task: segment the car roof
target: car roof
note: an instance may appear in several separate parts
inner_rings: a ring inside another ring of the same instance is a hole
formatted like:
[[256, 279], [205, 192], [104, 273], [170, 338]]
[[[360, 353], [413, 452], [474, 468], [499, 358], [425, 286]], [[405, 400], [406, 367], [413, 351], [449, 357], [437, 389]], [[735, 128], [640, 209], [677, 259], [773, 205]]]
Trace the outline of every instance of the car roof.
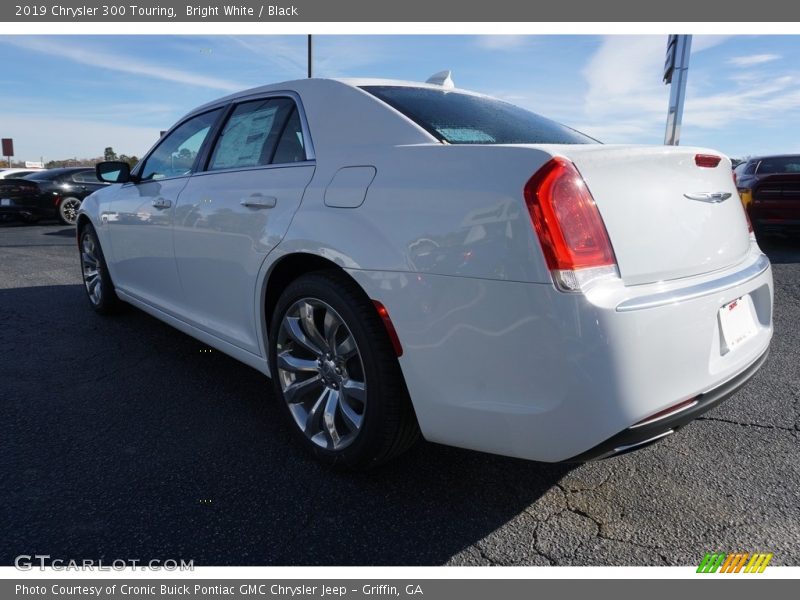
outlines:
[[332, 86], [344, 86], [355, 89], [367, 86], [385, 86], [423, 88], [463, 93], [478, 96], [486, 96], [472, 91], [456, 88], [445, 88], [439, 85], [413, 81], [373, 78], [308, 78], [285, 81], [246, 89], [214, 100], [196, 108], [185, 115], [181, 120], [191, 115], [205, 111], [224, 104], [244, 98], [261, 94], [279, 91], [294, 91], [300, 93], [323, 93]]
[[31, 173], [31, 175], [40, 175], [44, 178], [54, 178], [63, 175], [85, 171], [93, 171], [94, 167], [62, 167], [60, 168], [42, 170], [37, 170]]

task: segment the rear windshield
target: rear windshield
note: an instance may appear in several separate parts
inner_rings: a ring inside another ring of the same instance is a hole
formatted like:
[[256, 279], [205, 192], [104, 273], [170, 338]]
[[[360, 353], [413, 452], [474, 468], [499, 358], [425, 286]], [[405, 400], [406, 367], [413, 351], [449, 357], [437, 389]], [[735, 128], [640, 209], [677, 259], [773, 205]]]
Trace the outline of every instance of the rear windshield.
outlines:
[[800, 173], [800, 156], [786, 156], [782, 157], [770, 157], [761, 159], [757, 171], [758, 175], [778, 173]]
[[396, 86], [363, 86], [364, 90], [372, 94], [408, 117], [440, 140], [453, 144], [590, 144], [598, 141], [577, 131], [536, 114], [500, 100], [445, 90]]

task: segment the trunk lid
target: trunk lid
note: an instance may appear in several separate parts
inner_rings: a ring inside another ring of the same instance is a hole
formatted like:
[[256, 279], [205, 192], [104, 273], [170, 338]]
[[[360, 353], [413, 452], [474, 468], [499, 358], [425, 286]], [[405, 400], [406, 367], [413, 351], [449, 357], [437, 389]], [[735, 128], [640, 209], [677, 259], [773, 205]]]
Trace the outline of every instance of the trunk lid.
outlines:
[[18, 200], [34, 196], [38, 193], [39, 189], [36, 182], [19, 178], [10, 178], [6, 179], [0, 179], [0, 198], [5, 199]]
[[[743, 260], [749, 249], [750, 242], [746, 218], [733, 181], [730, 162], [725, 156], [716, 167], [700, 167], [694, 162], [697, 154], [722, 155], [708, 149], [646, 146], [575, 145], [571, 146], [558, 146], [556, 152], [574, 163], [589, 188], [603, 219], [616, 255], [621, 277], [628, 286], [693, 276], [725, 268]], [[703, 194], [731, 194], [724, 200], [703, 198]]]

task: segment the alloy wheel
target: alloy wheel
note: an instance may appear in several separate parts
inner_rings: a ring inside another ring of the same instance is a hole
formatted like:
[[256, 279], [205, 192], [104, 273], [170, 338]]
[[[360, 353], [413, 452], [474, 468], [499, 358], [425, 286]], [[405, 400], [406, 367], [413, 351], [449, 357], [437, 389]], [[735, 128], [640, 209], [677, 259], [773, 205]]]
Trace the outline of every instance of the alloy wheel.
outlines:
[[77, 217], [77, 213], [81, 206], [81, 201], [75, 198], [68, 198], [61, 202], [60, 211], [63, 218], [68, 224], [75, 224]]
[[88, 234], [83, 236], [81, 247], [81, 262], [82, 266], [84, 283], [90, 300], [95, 306], [100, 304], [102, 297], [102, 291], [101, 262], [99, 257], [98, 248], [94, 240], [91, 235]]
[[303, 298], [292, 304], [283, 316], [278, 334], [276, 360], [279, 380], [284, 399], [298, 427], [309, 440], [321, 448], [333, 451], [343, 450], [355, 440], [363, 425], [367, 399], [366, 380], [362, 357], [354, 336], [340, 315], [327, 303], [315, 298]]

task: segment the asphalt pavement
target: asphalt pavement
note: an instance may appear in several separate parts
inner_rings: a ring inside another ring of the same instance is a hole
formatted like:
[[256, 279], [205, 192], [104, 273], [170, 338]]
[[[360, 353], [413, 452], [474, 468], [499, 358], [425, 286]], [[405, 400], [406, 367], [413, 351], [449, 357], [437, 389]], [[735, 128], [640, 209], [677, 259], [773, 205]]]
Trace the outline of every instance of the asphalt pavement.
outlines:
[[774, 552], [773, 564], [800, 565], [800, 240], [763, 243], [775, 266], [775, 335], [769, 361], [748, 386], [718, 408], [664, 441], [629, 455], [579, 466], [540, 464], [422, 443], [395, 462], [368, 474], [340, 474], [318, 465], [294, 442], [264, 376], [133, 308], [112, 319], [91, 312], [81, 284], [73, 229], [61, 226], [0, 223], [0, 565], [10, 565], [19, 554], [45, 554], [64, 559], [181, 559], [211, 565], [697, 565], [706, 551]]

